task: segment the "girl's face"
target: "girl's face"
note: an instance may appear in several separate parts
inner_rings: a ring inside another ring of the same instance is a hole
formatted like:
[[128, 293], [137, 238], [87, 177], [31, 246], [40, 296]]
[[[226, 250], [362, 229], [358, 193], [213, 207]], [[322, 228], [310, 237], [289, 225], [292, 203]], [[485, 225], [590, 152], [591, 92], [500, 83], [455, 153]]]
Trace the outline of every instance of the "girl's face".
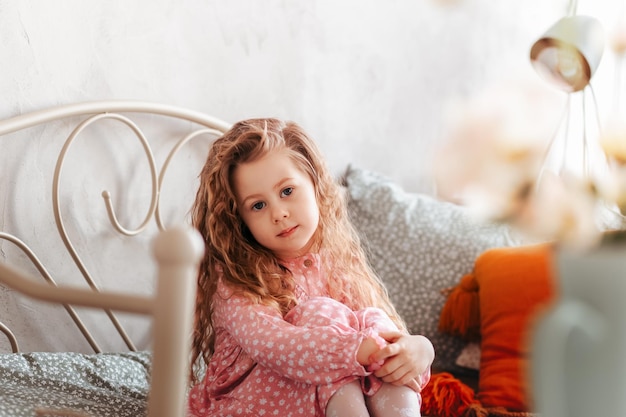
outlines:
[[256, 161], [244, 163], [237, 166], [233, 173], [233, 179], [237, 203], [243, 220], [258, 243], [269, 249], [279, 258], [286, 259], [297, 257], [309, 252], [319, 221], [319, 211], [315, 196], [314, 186], [308, 175], [297, 167], [288, 155], [287, 149], [275, 152], [271, 152]]

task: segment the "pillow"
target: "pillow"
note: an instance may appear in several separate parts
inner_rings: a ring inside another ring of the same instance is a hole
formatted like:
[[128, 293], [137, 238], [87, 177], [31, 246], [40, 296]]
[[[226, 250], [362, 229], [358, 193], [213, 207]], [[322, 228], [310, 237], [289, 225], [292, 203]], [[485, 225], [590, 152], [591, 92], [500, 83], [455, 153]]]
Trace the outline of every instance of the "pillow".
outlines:
[[[552, 268], [553, 246], [548, 243], [538, 244], [513, 248], [499, 248], [487, 250], [477, 258], [473, 272], [461, 278], [465, 285], [460, 284], [454, 291], [474, 292], [477, 296], [480, 322], [480, 359], [478, 389], [477, 397], [484, 408], [503, 407], [510, 411], [530, 411], [531, 405], [528, 395], [527, 377], [529, 330], [537, 310], [549, 302], [553, 296], [555, 289]], [[469, 311], [471, 303], [466, 302], [468, 296], [455, 296], [453, 291], [443, 309], [447, 313], [452, 312], [463, 321], [469, 315], [474, 315]], [[475, 285], [468, 285], [467, 281], [475, 281]], [[453, 322], [446, 327], [456, 327]], [[450, 306], [453, 302], [462, 306]]]
[[547, 303], [554, 295], [554, 281], [552, 277], [552, 250], [550, 244], [541, 244], [527, 247], [494, 249], [485, 253], [477, 260], [474, 273], [478, 282], [481, 323], [481, 360], [478, 398], [484, 406], [501, 406], [511, 410], [528, 410], [527, 390], [525, 385], [528, 359], [528, 331], [533, 315], [539, 307]]
[[427, 195], [408, 193], [388, 178], [376, 173], [349, 166], [344, 176], [348, 207], [353, 223], [361, 236], [372, 266], [386, 286], [391, 299], [412, 334], [422, 334], [431, 340], [435, 348], [436, 355], [433, 367], [438, 370], [463, 371], [455, 362], [465, 343], [461, 338], [439, 331], [438, 326], [440, 312], [446, 300], [444, 290], [454, 286], [458, 281], [458, 277], [471, 271], [476, 257], [488, 248], [507, 246], [517, 243], [510, 236], [508, 226], [478, 220], [471, 215], [467, 209], [451, 203], [440, 201]]

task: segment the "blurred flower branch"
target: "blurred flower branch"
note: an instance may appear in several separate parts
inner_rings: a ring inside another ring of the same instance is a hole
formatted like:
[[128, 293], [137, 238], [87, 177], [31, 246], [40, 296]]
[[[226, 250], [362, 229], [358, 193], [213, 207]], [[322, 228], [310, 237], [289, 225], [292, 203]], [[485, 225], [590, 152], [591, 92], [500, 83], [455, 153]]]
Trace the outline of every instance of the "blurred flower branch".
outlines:
[[[458, 106], [452, 114], [446, 143], [440, 148], [435, 165], [435, 176], [440, 197], [461, 203], [477, 210], [479, 215], [511, 224], [534, 239], [558, 241], [566, 245], [583, 248], [597, 244], [605, 230], [621, 227], [623, 214], [626, 210], [626, 124], [611, 121], [603, 128], [598, 130], [598, 140], [591, 142], [596, 152], [589, 152], [595, 158], [589, 163], [596, 169], [586, 170], [584, 159], [579, 165], [579, 172], [570, 171], [563, 163], [551, 170], [548, 164], [550, 153], [554, 151], [554, 138], [563, 119], [564, 110], [569, 103], [569, 98], [538, 84], [518, 81], [496, 87]], [[587, 141], [586, 132], [582, 132], [583, 139]]]

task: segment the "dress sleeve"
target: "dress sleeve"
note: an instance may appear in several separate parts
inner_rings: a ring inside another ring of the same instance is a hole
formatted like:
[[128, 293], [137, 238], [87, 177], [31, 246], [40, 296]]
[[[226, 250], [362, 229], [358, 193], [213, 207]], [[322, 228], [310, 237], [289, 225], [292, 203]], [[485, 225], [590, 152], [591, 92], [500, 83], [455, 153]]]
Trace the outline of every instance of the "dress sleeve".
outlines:
[[396, 325], [382, 309], [372, 307], [368, 307], [356, 312], [359, 322], [361, 328], [371, 328], [377, 332], [398, 331], [398, 327]]
[[356, 359], [356, 353], [365, 335], [365, 331], [361, 331], [339, 321], [328, 326], [312, 327], [299, 326], [289, 323], [276, 311], [269, 307], [255, 304], [242, 296], [230, 293], [225, 297], [218, 292], [214, 305], [214, 324], [216, 328], [222, 327], [254, 361], [277, 372], [282, 375], [294, 380], [316, 385], [332, 383], [348, 376], [365, 376], [370, 374]]

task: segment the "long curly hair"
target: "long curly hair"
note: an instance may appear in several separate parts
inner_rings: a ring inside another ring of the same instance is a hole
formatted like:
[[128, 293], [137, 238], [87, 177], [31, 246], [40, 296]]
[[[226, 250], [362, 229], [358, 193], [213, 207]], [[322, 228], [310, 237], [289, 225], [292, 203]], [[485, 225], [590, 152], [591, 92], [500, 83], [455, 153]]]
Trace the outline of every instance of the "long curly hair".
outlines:
[[370, 306], [382, 308], [401, 329], [407, 329], [390, 301], [383, 285], [368, 263], [359, 238], [349, 218], [345, 201], [340, 187], [329, 172], [315, 143], [298, 124], [271, 118], [242, 120], [212, 143], [207, 160], [200, 174], [200, 184], [192, 210], [192, 222], [206, 241], [206, 251], [199, 270], [191, 360], [191, 383], [197, 382], [204, 365], [208, 363], [214, 351], [215, 335], [212, 320], [212, 301], [217, 289], [217, 281], [220, 274], [224, 283], [238, 293], [248, 297], [252, 302], [273, 307], [284, 316], [296, 302], [291, 272], [282, 265], [274, 254], [256, 241], [239, 215], [232, 179], [233, 170], [240, 164], [255, 161], [271, 151], [286, 150], [298, 168], [307, 174], [313, 183], [320, 215], [318, 228], [313, 238], [315, 250], [322, 250], [326, 255], [323, 267], [328, 271], [330, 296], [354, 310]]

